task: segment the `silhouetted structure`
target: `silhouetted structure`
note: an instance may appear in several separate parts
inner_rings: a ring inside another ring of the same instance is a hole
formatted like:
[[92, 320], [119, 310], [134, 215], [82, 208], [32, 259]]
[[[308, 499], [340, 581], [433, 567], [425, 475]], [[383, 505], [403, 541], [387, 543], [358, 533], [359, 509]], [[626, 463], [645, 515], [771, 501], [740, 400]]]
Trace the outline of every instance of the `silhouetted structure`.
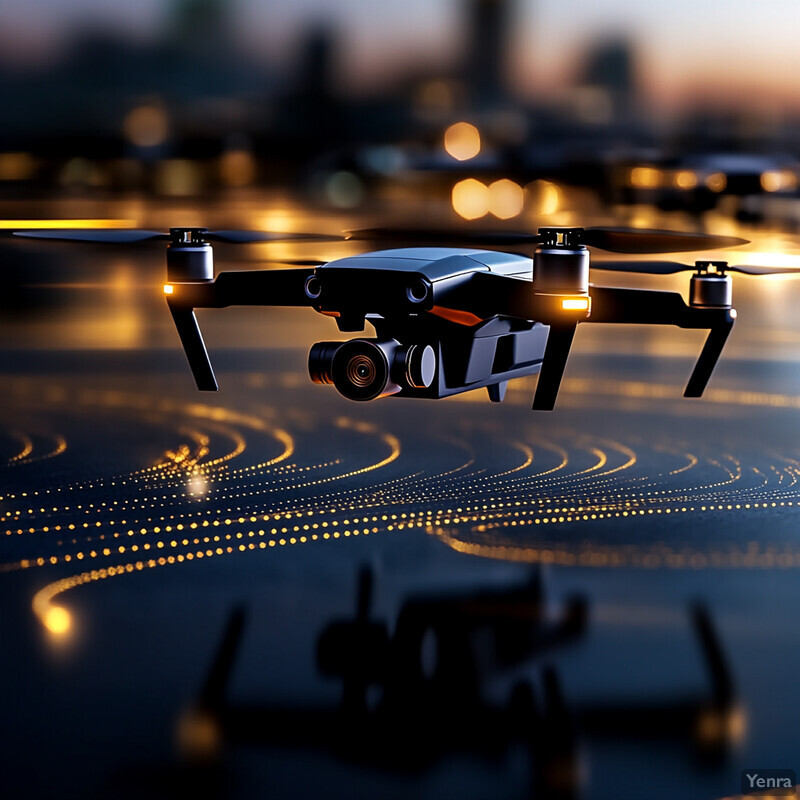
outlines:
[[506, 99], [506, 64], [509, 42], [510, 5], [509, 0], [468, 0], [467, 7], [468, 32], [465, 71], [466, 80], [472, 104], [477, 107], [484, 108], [499, 105]]

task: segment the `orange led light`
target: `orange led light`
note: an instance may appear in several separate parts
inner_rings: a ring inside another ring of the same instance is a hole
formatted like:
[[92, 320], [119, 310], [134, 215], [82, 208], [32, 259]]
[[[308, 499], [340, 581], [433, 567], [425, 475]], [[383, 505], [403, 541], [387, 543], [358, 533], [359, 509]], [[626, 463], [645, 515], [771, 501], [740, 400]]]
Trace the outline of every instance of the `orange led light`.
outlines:
[[570, 299], [563, 299], [561, 303], [563, 310], [587, 310], [589, 307], [589, 298], [572, 298]]
[[173, 294], [174, 290], [174, 286], [169, 284], [165, 284], [163, 288], [164, 293], [168, 295], [169, 295]]

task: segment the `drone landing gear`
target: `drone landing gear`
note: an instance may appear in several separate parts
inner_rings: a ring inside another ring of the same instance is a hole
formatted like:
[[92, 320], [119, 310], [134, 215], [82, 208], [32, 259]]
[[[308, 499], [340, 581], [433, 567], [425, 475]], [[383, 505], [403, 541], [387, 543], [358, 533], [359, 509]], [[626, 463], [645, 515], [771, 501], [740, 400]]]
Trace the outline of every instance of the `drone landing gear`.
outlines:
[[725, 345], [729, 334], [733, 326], [733, 320], [725, 324], [718, 324], [717, 327], [711, 329], [685, 390], [684, 396], [694, 398], [702, 396], [708, 382]]
[[567, 325], [551, 325], [546, 347], [532, 406], [533, 410], [553, 410], [556, 401], [577, 325], [577, 321]]
[[212, 366], [193, 310], [189, 308], [181, 308], [170, 305], [170, 310], [178, 333], [198, 389], [202, 391], [218, 391], [218, 386]]

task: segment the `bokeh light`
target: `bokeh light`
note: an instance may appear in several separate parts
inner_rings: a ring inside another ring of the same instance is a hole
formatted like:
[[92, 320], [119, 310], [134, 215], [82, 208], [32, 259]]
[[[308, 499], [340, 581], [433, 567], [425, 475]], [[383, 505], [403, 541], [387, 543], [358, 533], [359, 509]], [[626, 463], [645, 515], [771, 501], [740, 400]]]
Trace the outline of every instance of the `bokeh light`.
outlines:
[[490, 197], [488, 187], [477, 179], [470, 178], [458, 182], [452, 189], [452, 201], [453, 209], [463, 218], [471, 220], [485, 216], [489, 210]]
[[472, 124], [465, 122], [459, 122], [450, 126], [446, 131], [444, 137], [444, 148], [450, 156], [459, 161], [470, 160], [479, 154], [481, 149], [481, 138], [478, 129]]
[[43, 622], [47, 630], [51, 633], [57, 636], [62, 636], [69, 632], [72, 624], [71, 615], [64, 607], [58, 606], [50, 606], [47, 610], [43, 618]]
[[136, 107], [127, 114], [123, 123], [123, 129], [126, 136], [134, 145], [145, 148], [154, 147], [163, 143], [168, 136], [168, 118], [164, 109], [154, 104], [149, 104]]
[[507, 219], [517, 216], [522, 212], [524, 204], [524, 193], [522, 187], [518, 184], [508, 179], [502, 179], [492, 183], [489, 187], [489, 211], [495, 216], [501, 219]]

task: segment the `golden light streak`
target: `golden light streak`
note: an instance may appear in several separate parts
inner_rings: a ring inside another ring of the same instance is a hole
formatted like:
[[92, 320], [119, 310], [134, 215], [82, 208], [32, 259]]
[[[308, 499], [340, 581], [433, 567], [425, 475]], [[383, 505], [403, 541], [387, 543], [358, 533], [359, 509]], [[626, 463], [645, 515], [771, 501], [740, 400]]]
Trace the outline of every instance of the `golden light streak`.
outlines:
[[682, 467], [671, 471], [670, 472], [671, 475], [676, 475], [686, 471], [696, 466], [699, 462], [698, 457], [691, 453], [687, 453], [686, 456], [688, 459], [688, 463]]
[[587, 310], [589, 307], [589, 298], [577, 298], [575, 299], [562, 299], [561, 305], [563, 310]]
[[48, 220], [11, 219], [7, 220], [0, 220], [0, 230], [48, 230], [53, 229], [58, 230], [62, 229], [66, 230], [132, 228], [136, 227], [136, 221], [128, 219], [54, 219]]
[[525, 457], [525, 460], [519, 465], [511, 469], [501, 472], [494, 476], [496, 478], [502, 477], [506, 475], [515, 473], [524, 470], [533, 463], [534, 457], [534, 453], [532, 448], [525, 444], [520, 442], [513, 442], [512, 445], [515, 449], [521, 450]]
[[15, 455], [9, 459], [9, 463], [19, 462], [27, 458], [33, 451], [33, 443], [30, 437], [23, 433], [14, 433], [13, 436], [19, 440], [22, 445], [22, 449]]
[[163, 287], [163, 291], [165, 295], [172, 295], [174, 292], [174, 286], [170, 284], [165, 284]]
[[[190, 513], [170, 505], [195, 476], [208, 481], [210, 476], [198, 462], [211, 448], [207, 430], [218, 432], [234, 442], [232, 453], [244, 451], [245, 436], [228, 426], [239, 425], [280, 439], [265, 419], [276, 413], [267, 406], [257, 417], [229, 409], [162, 401], [154, 405], [151, 398], [119, 392], [82, 390], [73, 394], [63, 390], [52, 400], [77, 405], [93, 403], [142, 411], [148, 420], [164, 409], [214, 422], [202, 431], [185, 428], [196, 446], [182, 445], [169, 452], [171, 474], [149, 473], [142, 487], [148, 492], [141, 505], [101, 509], [79, 498], [65, 538], [67, 549], [0, 567], [3, 571], [76, 562], [103, 563], [123, 555], [127, 561], [77, 574], [37, 592], [36, 616], [48, 630], [58, 626], [62, 607], [53, 602], [57, 594], [80, 584], [150, 568], [243, 552], [371, 533], [422, 529], [439, 536], [456, 549], [490, 557], [595, 566], [616, 566], [625, 562], [644, 567], [702, 568], [727, 564], [770, 567], [800, 565], [800, 555], [790, 548], [783, 552], [686, 552], [638, 540], [614, 549], [568, 535], [570, 543], [529, 546], [513, 537], [521, 529], [542, 530], [567, 524], [640, 520], [658, 516], [754, 511], [790, 506], [798, 499], [786, 489], [796, 483], [798, 465], [743, 464], [734, 456], [703, 460], [709, 482], [659, 483], [649, 476], [622, 474], [643, 460], [626, 444], [564, 433], [581, 454], [574, 467], [571, 453], [557, 445], [550, 448], [562, 456], [562, 464], [551, 470], [522, 474], [533, 462], [534, 447], [524, 442], [505, 442], [507, 448], [523, 453], [521, 463], [496, 475], [485, 469], [463, 470], [477, 459], [463, 438], [453, 443], [470, 452], [468, 461], [455, 469], [444, 470], [454, 459], [410, 483], [397, 478], [360, 488], [327, 489], [326, 484], [381, 468], [400, 458], [401, 440], [363, 420], [335, 419], [338, 428], [373, 437], [389, 450], [375, 452], [373, 464], [336, 467], [340, 460], [328, 462], [338, 474], [303, 474], [319, 467], [283, 463], [272, 481], [253, 474], [253, 482], [224, 485], [233, 475], [222, 463], [212, 479], [228, 505], [224, 514], [195, 504]], [[17, 497], [14, 509], [4, 504], [4, 519], [14, 520], [6, 535], [63, 530], [48, 517], [70, 502], [65, 495], [44, 499], [49, 490], [38, 499]], [[564, 389], [594, 395], [674, 399], [679, 389], [636, 382], [568, 379]], [[717, 402], [733, 399], [777, 405], [768, 393], [717, 394]], [[667, 451], [686, 458], [677, 468], [654, 477], [684, 474], [700, 460], [689, 452]], [[285, 488], [322, 487], [297, 503], [286, 500]], [[283, 432], [284, 453], [264, 464], [277, 461], [295, 448], [290, 434]], [[422, 502], [428, 509], [407, 514], [400, 511], [405, 503], [418, 508]], [[268, 492], [276, 492], [278, 508], [267, 502]], [[458, 481], [443, 481], [443, 476], [461, 471]], [[46, 515], [44, 528], [33, 523], [39, 513]], [[786, 396], [795, 408], [800, 408], [800, 399]], [[55, 537], [40, 539], [55, 549]], [[249, 466], [235, 472], [244, 476], [254, 469]], [[368, 520], [365, 507], [378, 509]], [[585, 468], [587, 453], [596, 462]], [[93, 489], [103, 484], [100, 479], [87, 485]], [[542, 477], [559, 469], [562, 474]]]

